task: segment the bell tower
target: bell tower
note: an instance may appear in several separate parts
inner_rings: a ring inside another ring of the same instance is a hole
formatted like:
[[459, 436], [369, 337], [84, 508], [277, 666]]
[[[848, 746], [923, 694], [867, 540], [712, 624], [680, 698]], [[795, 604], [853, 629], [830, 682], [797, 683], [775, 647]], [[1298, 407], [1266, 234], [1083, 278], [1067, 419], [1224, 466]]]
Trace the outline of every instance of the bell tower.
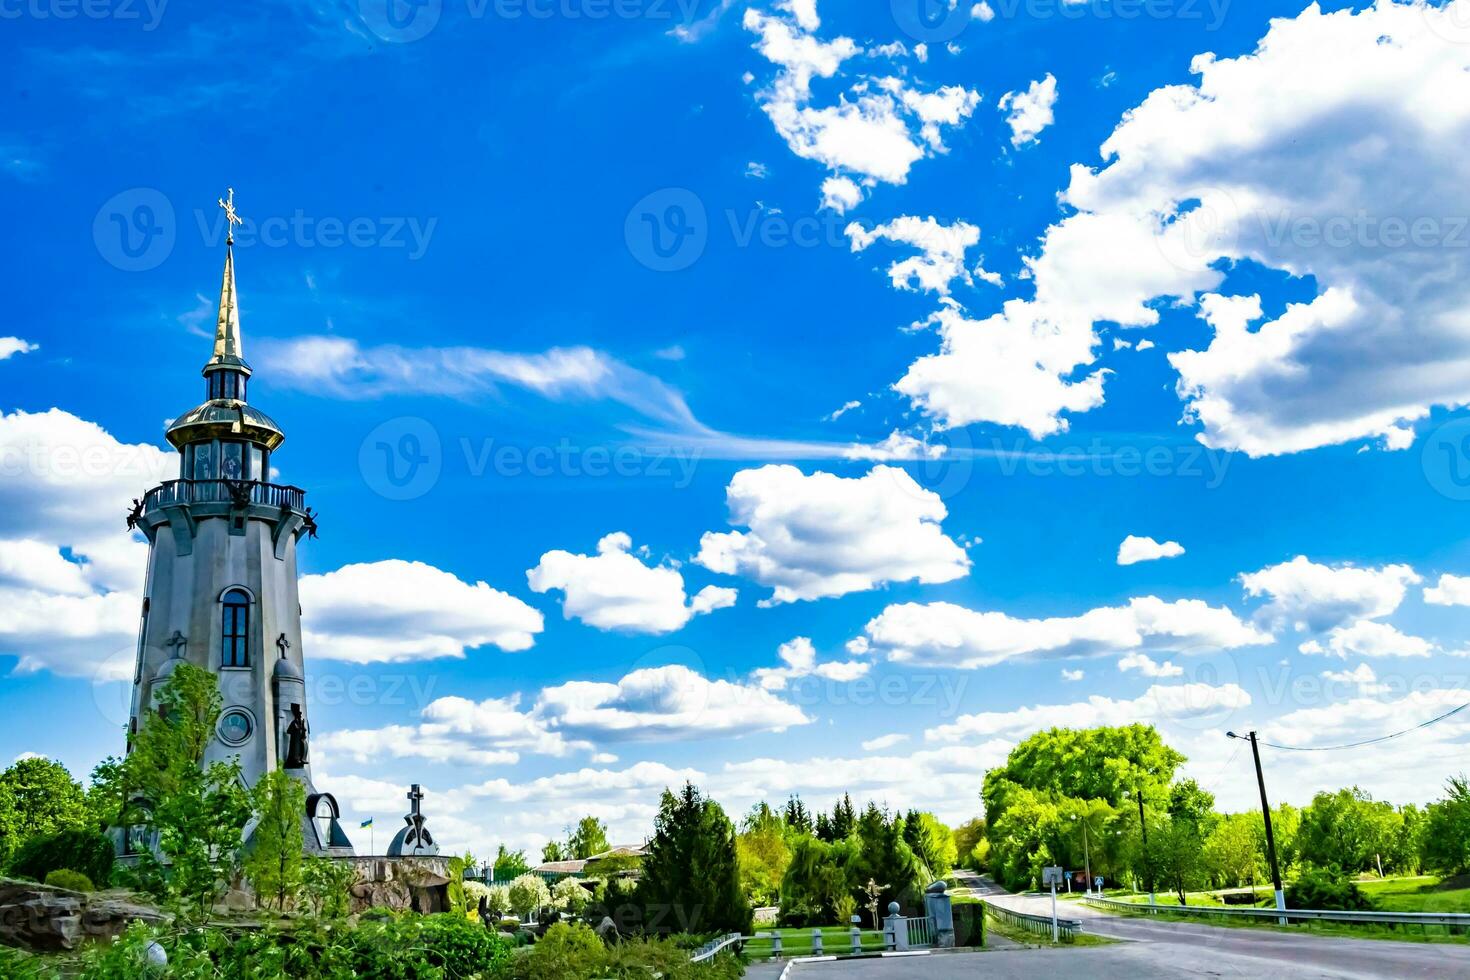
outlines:
[[351, 855], [353, 847], [338, 823], [338, 805], [329, 794], [318, 793], [312, 784], [296, 557], [302, 535], [316, 536], [316, 523], [300, 488], [278, 482], [271, 460], [286, 437], [276, 422], [246, 401], [252, 371], [243, 354], [233, 255], [233, 226], [238, 222], [232, 192], [222, 201], [229, 227], [212, 356], [204, 366], [205, 401], [171, 422], [165, 435], [180, 454], [179, 478], [149, 490], [128, 520], [146, 535], [150, 546], [131, 709], [133, 731], [154, 706], [161, 685], [181, 662], [206, 669], [217, 677], [224, 706], [205, 761], [238, 757], [247, 786], [276, 768], [284, 768], [305, 784], [309, 803], [302, 819], [307, 851]]

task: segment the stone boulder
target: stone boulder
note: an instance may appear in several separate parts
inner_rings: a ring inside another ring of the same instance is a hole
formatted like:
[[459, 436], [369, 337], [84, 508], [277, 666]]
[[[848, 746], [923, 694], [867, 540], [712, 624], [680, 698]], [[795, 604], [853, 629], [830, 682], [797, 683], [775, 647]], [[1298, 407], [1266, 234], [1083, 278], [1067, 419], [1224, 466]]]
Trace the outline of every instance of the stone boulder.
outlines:
[[72, 950], [85, 940], [117, 937], [133, 920], [155, 923], [167, 922], [168, 916], [154, 908], [137, 904], [127, 892], [83, 893], [31, 882], [0, 878], [0, 944], [38, 951]]

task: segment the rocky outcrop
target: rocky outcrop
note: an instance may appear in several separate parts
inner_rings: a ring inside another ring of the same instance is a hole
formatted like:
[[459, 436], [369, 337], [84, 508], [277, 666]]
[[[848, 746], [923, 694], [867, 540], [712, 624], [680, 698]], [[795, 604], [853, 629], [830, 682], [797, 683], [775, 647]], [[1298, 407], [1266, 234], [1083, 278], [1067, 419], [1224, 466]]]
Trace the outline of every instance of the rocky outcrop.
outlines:
[[425, 914], [444, 911], [448, 906], [447, 889], [448, 881], [447, 858], [436, 856], [347, 858], [357, 868], [358, 880], [350, 888], [352, 912], [357, 913], [373, 908], [416, 911]]
[[45, 885], [9, 879], [0, 879], [0, 944], [40, 951], [72, 950], [85, 940], [116, 937], [134, 920], [155, 923], [166, 921], [167, 916], [156, 909], [135, 903], [125, 892], [82, 893]]

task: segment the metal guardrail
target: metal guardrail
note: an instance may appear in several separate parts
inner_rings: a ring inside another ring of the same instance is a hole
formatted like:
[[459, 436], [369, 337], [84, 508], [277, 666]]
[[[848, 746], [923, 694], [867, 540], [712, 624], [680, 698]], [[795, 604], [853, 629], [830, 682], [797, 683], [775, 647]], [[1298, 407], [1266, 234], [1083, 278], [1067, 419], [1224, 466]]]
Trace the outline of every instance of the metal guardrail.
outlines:
[[1304, 922], [1318, 921], [1367, 924], [1436, 925], [1470, 930], [1470, 913], [1434, 913], [1371, 911], [1350, 911], [1260, 908], [1240, 908], [1209, 906], [1154, 905], [1087, 896], [1081, 901], [1093, 907], [1146, 915], [1171, 914], [1232, 917], [1246, 919], [1277, 920], [1282, 918]]
[[[1052, 918], [1048, 915], [1037, 915], [1015, 910], [991, 901], [982, 902], [988, 913], [1006, 924], [1043, 936], [1049, 940], [1052, 934]], [[1057, 927], [1060, 938], [1071, 939], [1081, 932], [1083, 927], [1080, 920], [1057, 917]]]
[[739, 933], [729, 933], [708, 942], [692, 953], [690, 957], [691, 964], [704, 962], [712, 958], [720, 952], [740, 942], [745, 938]]

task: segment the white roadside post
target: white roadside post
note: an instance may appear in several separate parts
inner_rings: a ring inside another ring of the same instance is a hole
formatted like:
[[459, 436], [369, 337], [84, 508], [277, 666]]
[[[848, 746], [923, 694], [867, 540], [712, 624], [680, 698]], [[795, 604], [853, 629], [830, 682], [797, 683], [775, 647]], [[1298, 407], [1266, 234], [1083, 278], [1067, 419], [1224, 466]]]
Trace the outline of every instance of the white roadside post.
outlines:
[[1051, 893], [1052, 919], [1052, 925], [1053, 943], [1059, 942], [1059, 931], [1057, 911], [1057, 886], [1063, 876], [1063, 869], [1059, 867], [1045, 867], [1043, 871], [1043, 883], [1049, 884]]

